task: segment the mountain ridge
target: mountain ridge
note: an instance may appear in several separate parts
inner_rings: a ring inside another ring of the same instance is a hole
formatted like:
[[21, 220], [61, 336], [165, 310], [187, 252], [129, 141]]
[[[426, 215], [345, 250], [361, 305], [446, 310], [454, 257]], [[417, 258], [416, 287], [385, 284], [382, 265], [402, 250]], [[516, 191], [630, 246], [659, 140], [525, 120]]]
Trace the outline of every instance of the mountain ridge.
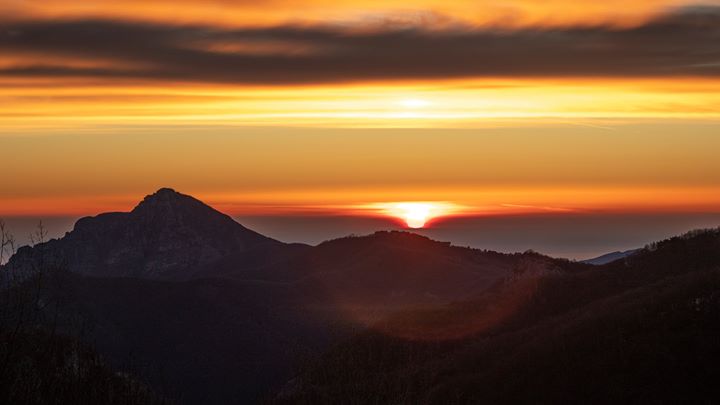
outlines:
[[32, 268], [41, 257], [63, 263], [73, 272], [100, 277], [134, 277], [164, 279], [185, 279], [196, 276], [197, 271], [231, 253], [248, 252], [255, 249], [282, 250], [285, 244], [248, 229], [231, 218], [194, 198], [177, 192], [169, 188], [163, 188], [147, 196], [129, 212], [112, 212], [79, 219], [72, 230], [63, 237], [45, 242], [32, 247], [23, 247], [8, 261], [7, 268], [18, 270]]
[[[502, 365], [506, 358], [481, 348], [488, 343], [508, 354], [509, 365], [525, 369], [521, 359], [534, 355], [532, 341], [538, 341], [554, 350], [554, 332], [564, 330], [583, 335], [587, 326], [597, 335], [604, 318], [616, 323], [626, 307], [643, 320], [642, 305], [655, 305], [651, 291], [659, 285], [665, 297], [678, 293], [684, 301], [660, 308], [665, 312], [716, 302], [713, 294], [693, 295], [705, 280], [716, 284], [716, 267], [720, 261], [720, 231], [696, 231], [670, 240], [655, 243], [622, 260], [599, 266], [545, 256], [531, 251], [510, 254], [456, 246], [407, 231], [379, 231], [369, 235], [338, 238], [313, 246], [283, 243], [258, 234], [198, 200], [165, 188], [147, 196], [130, 212], [117, 212], [82, 218], [64, 238], [21, 249], [9, 262], [17, 269], [57, 259], [71, 271], [54, 291], [46, 292], [43, 301], [52, 302], [55, 294], [68, 304], [60, 318], [81, 318], [93, 326], [87, 336], [114, 365], [122, 364], [130, 352], [142, 363], [165, 368], [162, 375], [151, 376], [149, 382], [162, 388], [165, 383], [187, 403], [224, 403], [258, 401], [298, 374], [298, 360], [310, 358], [336, 375], [306, 369], [297, 392], [285, 392], [292, 403], [341, 402], [348, 397], [344, 387], [364, 387], [371, 403], [402, 402], [427, 403], [436, 390], [452, 389], [453, 374], [472, 373], [485, 357], [497, 362], [488, 364], [490, 386], [513, 381], [492, 375], [512, 377]], [[599, 312], [605, 299], [617, 303], [615, 311], [586, 321], [582, 311]], [[413, 386], [407, 386], [415, 374], [404, 375], [399, 359], [424, 376]], [[456, 367], [468, 346], [479, 360]], [[398, 397], [382, 388], [388, 380], [401, 390]], [[556, 328], [553, 320], [567, 318], [573, 328]], [[674, 290], [673, 276], [691, 288]], [[581, 354], [599, 350], [585, 350], [581, 340], [572, 340]], [[637, 294], [639, 304], [626, 300], [624, 293]], [[442, 365], [442, 376], [434, 373], [435, 365]], [[377, 373], [377, 367], [401, 367]], [[456, 392], [472, 392], [474, 384]], [[508, 342], [498, 341], [497, 336], [508, 336]], [[516, 346], [521, 357], [511, 354]], [[613, 340], [624, 332], [614, 331]]]

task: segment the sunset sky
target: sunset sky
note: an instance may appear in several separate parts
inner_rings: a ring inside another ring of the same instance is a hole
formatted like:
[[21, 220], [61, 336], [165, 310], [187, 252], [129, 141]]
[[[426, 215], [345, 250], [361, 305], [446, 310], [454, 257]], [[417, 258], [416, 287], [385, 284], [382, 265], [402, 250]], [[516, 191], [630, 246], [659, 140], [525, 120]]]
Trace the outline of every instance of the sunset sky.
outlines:
[[[455, 230], [440, 233], [445, 239], [484, 247], [492, 242], [465, 236], [507, 217], [507, 235], [541, 229], [571, 229], [571, 223], [592, 224], [600, 218], [615, 218], [619, 227], [602, 228], [607, 240], [616, 238], [617, 244], [591, 243], [572, 251], [547, 247], [546, 252], [577, 257], [667, 236], [685, 226], [717, 226], [720, 210], [720, 1], [654, 0], [629, 1], [513, 0], [506, 1], [242, 0], [117, 0], [110, 2], [75, 0], [0, 1], [0, 155], [3, 175], [0, 190], [0, 216], [22, 224], [34, 218], [71, 218], [129, 208], [159, 187], [174, 187], [275, 236], [311, 242], [391, 224], [372, 222], [388, 214], [388, 203], [429, 201], [447, 207]], [[323, 229], [303, 234], [310, 222], [349, 217]], [[652, 229], [631, 240], [617, 237], [635, 226]], [[591, 232], [584, 224], [557, 240]], [[534, 242], [525, 239], [504, 249], [520, 249]]]

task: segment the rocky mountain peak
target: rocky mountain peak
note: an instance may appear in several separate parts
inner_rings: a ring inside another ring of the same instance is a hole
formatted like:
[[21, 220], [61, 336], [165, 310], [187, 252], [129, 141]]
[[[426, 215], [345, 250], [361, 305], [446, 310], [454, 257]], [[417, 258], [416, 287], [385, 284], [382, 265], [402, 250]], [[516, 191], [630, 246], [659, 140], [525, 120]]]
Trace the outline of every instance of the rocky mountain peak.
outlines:
[[[71, 233], [43, 247], [55, 257], [62, 258], [71, 271], [98, 276], [179, 279], [188, 278], [227, 255], [253, 255], [249, 252], [262, 246], [271, 249], [282, 249], [284, 245], [244, 227], [229, 216], [218, 211], [198, 200], [169, 188], [162, 188], [152, 194], [148, 195], [129, 213], [107, 213], [79, 219]], [[22, 267], [38, 258], [38, 249], [26, 248], [13, 261]]]
[[131, 212], [135, 213], [154, 210], [172, 210], [181, 207], [191, 207], [204, 208], [211, 211], [213, 209], [193, 197], [180, 193], [170, 188], [162, 188], [154, 193], [146, 196]]

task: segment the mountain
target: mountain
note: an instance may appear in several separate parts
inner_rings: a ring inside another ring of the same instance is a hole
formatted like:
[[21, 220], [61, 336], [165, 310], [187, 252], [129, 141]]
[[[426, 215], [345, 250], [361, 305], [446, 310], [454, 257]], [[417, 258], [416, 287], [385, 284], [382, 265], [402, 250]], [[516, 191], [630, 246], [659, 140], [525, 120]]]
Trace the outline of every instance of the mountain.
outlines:
[[279, 282], [297, 282], [319, 288], [350, 301], [376, 301], [380, 304], [439, 302], [457, 300], [469, 294], [483, 290], [498, 280], [516, 273], [521, 262], [525, 265], [534, 260], [538, 268], [558, 266], [553, 260], [536, 254], [506, 254], [459, 247], [408, 232], [384, 231], [361, 237], [347, 237], [325, 242], [315, 247], [299, 244], [286, 244], [254, 232], [198, 200], [168, 188], [164, 188], [144, 198], [131, 212], [107, 213], [78, 220], [73, 229], [62, 238], [19, 249], [5, 267], [9, 273], [23, 273], [39, 267], [41, 262], [59, 265], [74, 273], [96, 277], [125, 277], [176, 281], [203, 278], [225, 278]]
[[148, 196], [130, 212], [102, 214], [78, 220], [73, 230], [58, 240], [51, 240], [35, 247], [21, 247], [7, 265], [8, 269], [19, 271], [36, 267], [40, 260], [60, 262], [73, 272], [98, 277], [137, 277], [141, 278], [179, 280], [202, 276], [202, 270], [216, 261], [229, 255], [272, 257], [291, 247], [247, 229], [228, 216], [217, 211], [192, 197], [174, 191], [168, 188], [164, 188]]
[[129, 213], [109, 213], [81, 219], [63, 238], [20, 249], [5, 268], [10, 273], [53, 273], [59, 275], [52, 284], [45, 279], [39, 301], [63, 303], [42, 309], [62, 333], [75, 334], [80, 322], [84, 340], [93, 344], [112, 366], [146, 379], [155, 390], [182, 403], [251, 403], [280, 388], [300, 366], [354, 332], [398, 311], [448, 303], [475, 295], [506, 279], [535, 271], [552, 271], [563, 263], [535, 254], [506, 254], [456, 247], [407, 232], [378, 232], [369, 236], [341, 238], [314, 247], [278, 242], [248, 229], [196, 199], [166, 188], [148, 196]]
[[625, 258], [639, 251], [641, 249], [630, 249], [632, 250], [621, 251], [617, 251], [609, 253], [593, 258], [581, 261], [584, 263], [595, 265], [602, 265], [618, 260]]
[[[254, 403], [268, 400], [283, 403], [437, 403], [680, 402], [713, 402], [709, 388], [720, 376], [713, 362], [720, 354], [717, 336], [720, 302], [720, 230], [696, 232], [647, 246], [623, 259], [600, 265], [551, 258], [532, 252], [509, 254], [459, 247], [408, 232], [382, 231], [369, 235], [336, 239], [314, 246], [281, 243], [248, 229], [196, 199], [162, 188], [127, 213], [110, 213], [81, 219], [64, 238], [20, 249], [2, 270], [29, 275], [12, 279], [11, 288], [0, 287], [0, 320], [4, 324], [32, 312], [49, 330], [90, 343], [113, 371], [150, 384], [148, 395], [188, 404]], [[22, 334], [34, 331], [39, 322], [25, 324]], [[22, 306], [12, 302], [13, 296], [27, 300]]]
[[[467, 403], [524, 403], [543, 404], [566, 403], [715, 403], [720, 397], [720, 390], [715, 382], [720, 376], [716, 363], [720, 355], [720, 342], [717, 338], [720, 318], [720, 229], [694, 232], [653, 244], [622, 261], [596, 266], [573, 264], [573, 270], [541, 277], [534, 283], [508, 283], [465, 302], [397, 315], [380, 327], [371, 328], [331, 349], [284, 388], [276, 398], [276, 403], [310, 404], [353, 403], [414, 403], [418, 404]], [[449, 329], [465, 333], [438, 333]]]

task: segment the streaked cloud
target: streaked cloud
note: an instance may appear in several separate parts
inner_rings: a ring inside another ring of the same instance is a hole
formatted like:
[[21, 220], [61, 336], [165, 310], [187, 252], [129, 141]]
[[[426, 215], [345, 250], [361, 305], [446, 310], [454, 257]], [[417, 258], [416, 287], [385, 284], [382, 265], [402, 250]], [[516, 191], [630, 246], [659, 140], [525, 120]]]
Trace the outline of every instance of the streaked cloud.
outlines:
[[[369, 81], [420, 80], [477, 77], [670, 77], [678, 76], [720, 77], [720, 7], [685, 8], [657, 17], [638, 26], [622, 28], [610, 26], [548, 28], [478, 28], [460, 27], [435, 30], [417, 28], [358, 31], [349, 28], [320, 25], [306, 26], [281, 26], [235, 29], [195, 25], [179, 25], [112, 20], [30, 21], [6, 23], [0, 36], [0, 50], [13, 56], [14, 63], [1, 65], [0, 77], [31, 78], [89, 78], [275, 85]], [[45, 63], [37, 60], [38, 55], [47, 55], [53, 58]]]

